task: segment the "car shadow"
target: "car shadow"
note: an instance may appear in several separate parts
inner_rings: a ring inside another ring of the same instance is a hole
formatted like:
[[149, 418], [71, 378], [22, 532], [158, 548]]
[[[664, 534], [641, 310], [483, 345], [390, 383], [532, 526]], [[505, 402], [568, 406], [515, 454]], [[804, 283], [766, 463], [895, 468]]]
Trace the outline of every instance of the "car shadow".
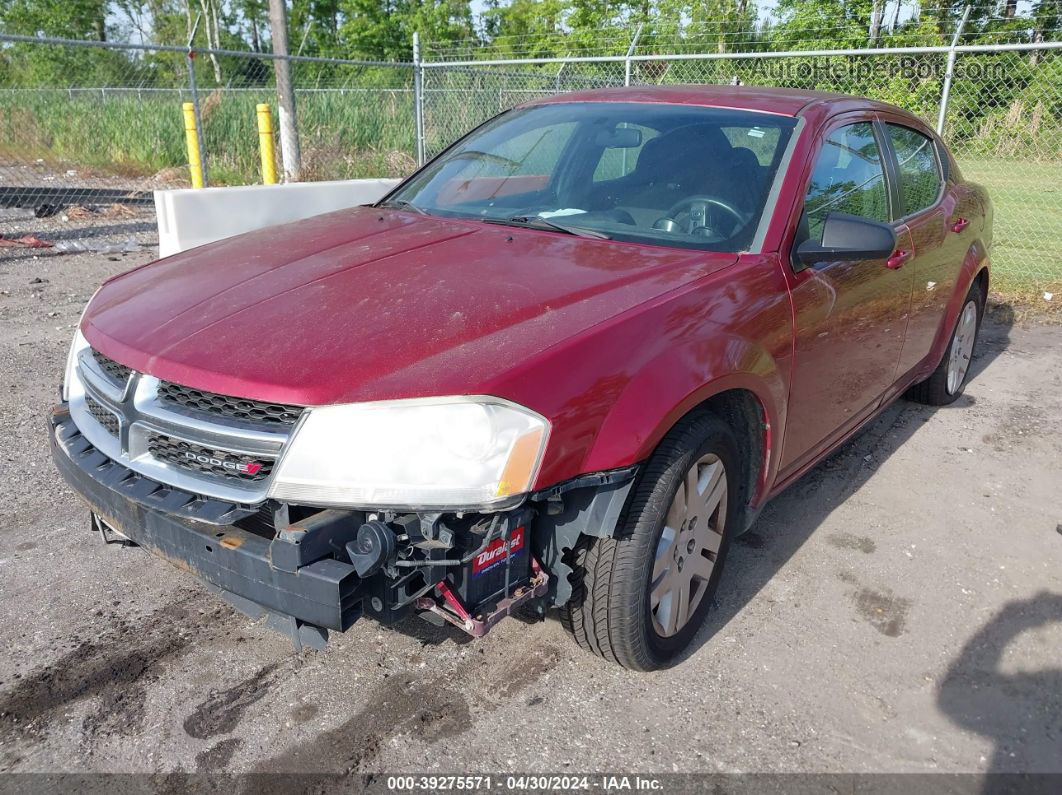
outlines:
[[451, 642], [457, 645], [464, 645], [475, 640], [472, 636], [447, 623], [437, 624], [415, 615], [411, 615], [391, 626], [390, 629], [418, 641], [422, 646], [429, 647]]
[[[899, 399], [812, 470], [768, 503], [748, 532], [733, 540], [712, 609], [701, 632], [678, 662], [694, 654], [745, 607], [766, 585], [835, 509], [861, 488], [890, 456], [907, 442], [913, 434], [937, 412], [964, 408], [974, 404], [973, 396], [965, 395], [949, 406], [933, 407]], [[1014, 315], [1010, 307], [997, 307], [984, 320], [971, 366], [970, 380], [975, 381], [1008, 346]]]
[[970, 638], [953, 662], [939, 685], [936, 704], [959, 727], [991, 739], [995, 745], [982, 791], [986, 793], [1014, 792], [1015, 782], [1009, 777], [996, 777], [992, 774], [1062, 773], [1062, 664], [1036, 671], [1005, 671], [1004, 657], [1007, 647], [1024, 632], [1041, 630], [1062, 624], [1062, 594], [1042, 592], [1028, 599], [1010, 601]]
[[989, 307], [978, 335], [977, 348], [974, 358], [971, 363], [969, 381], [975, 380], [996, 357], [1008, 347], [1010, 332], [1014, 325], [1016, 316], [1013, 307], [1009, 304], [994, 304]]

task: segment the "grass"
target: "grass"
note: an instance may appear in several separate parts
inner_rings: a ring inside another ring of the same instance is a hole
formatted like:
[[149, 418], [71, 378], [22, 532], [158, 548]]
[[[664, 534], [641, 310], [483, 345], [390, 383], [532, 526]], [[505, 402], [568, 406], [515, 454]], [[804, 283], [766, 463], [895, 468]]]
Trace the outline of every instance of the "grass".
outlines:
[[960, 167], [966, 178], [982, 184], [988, 189], [994, 208], [994, 243], [991, 253], [994, 288], [1002, 295], [1011, 295], [1017, 300], [1023, 297], [1041, 301], [1043, 292], [1054, 292], [1056, 301], [1062, 302], [1062, 163], [1055, 161], [1041, 161], [990, 159], [969, 159], [958, 156]]
[[[165, 169], [185, 167], [187, 163], [180, 94], [173, 92], [80, 92], [71, 95], [62, 90], [0, 92], [0, 156], [11, 162], [48, 162], [126, 176], [149, 176]], [[401, 176], [412, 170], [414, 145], [412, 97], [408, 92], [383, 90], [376, 92], [300, 92], [297, 98], [304, 167], [307, 179], [338, 179], [371, 176]], [[247, 184], [260, 181], [255, 104], [275, 101], [275, 97], [267, 88], [260, 91], [232, 91], [201, 94], [204, 140], [212, 184]]]

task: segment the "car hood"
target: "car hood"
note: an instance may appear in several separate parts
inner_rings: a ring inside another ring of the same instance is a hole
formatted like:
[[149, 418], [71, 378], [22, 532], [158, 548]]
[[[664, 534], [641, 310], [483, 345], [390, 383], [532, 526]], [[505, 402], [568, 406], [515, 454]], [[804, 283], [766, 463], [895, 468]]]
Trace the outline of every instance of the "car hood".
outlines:
[[200, 389], [255, 399], [305, 405], [460, 394], [492, 394], [507, 370], [596, 325], [736, 261], [735, 255], [635, 245], [371, 208], [354, 208], [249, 233], [187, 251], [116, 277], [105, 284], [87, 309], [82, 329], [91, 344], [106, 355], [141, 372]]

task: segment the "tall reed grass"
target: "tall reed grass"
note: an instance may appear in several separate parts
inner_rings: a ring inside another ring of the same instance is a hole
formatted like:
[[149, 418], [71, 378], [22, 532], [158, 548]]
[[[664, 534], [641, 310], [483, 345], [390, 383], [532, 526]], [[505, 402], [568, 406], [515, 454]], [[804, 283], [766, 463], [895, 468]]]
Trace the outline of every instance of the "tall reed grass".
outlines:
[[[25, 89], [0, 91], [0, 156], [15, 162], [43, 161], [86, 167], [102, 174], [146, 176], [187, 164], [181, 106], [189, 94], [177, 90], [95, 89], [89, 90]], [[325, 91], [303, 90], [297, 92], [297, 110], [306, 179], [337, 179], [370, 176], [403, 176], [413, 169], [415, 143], [412, 95], [408, 90], [373, 89], [368, 91], [334, 89]], [[255, 104], [276, 101], [271, 90], [229, 90], [201, 93], [204, 140], [212, 184], [247, 184], [260, 181]]]

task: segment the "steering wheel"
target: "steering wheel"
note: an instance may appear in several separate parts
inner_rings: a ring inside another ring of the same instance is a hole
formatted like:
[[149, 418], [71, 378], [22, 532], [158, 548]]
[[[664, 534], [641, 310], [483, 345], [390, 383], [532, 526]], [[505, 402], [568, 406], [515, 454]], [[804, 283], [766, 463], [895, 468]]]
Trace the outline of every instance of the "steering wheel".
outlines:
[[723, 210], [733, 218], [734, 225], [730, 232], [731, 234], [748, 221], [747, 215], [722, 198], [711, 195], [704, 194], [691, 196], [681, 200], [672, 206], [666, 213], [665, 219], [675, 220], [684, 213], [689, 215], [686, 232], [693, 235], [700, 228], [710, 229], [707, 222], [708, 206], [718, 207]]

